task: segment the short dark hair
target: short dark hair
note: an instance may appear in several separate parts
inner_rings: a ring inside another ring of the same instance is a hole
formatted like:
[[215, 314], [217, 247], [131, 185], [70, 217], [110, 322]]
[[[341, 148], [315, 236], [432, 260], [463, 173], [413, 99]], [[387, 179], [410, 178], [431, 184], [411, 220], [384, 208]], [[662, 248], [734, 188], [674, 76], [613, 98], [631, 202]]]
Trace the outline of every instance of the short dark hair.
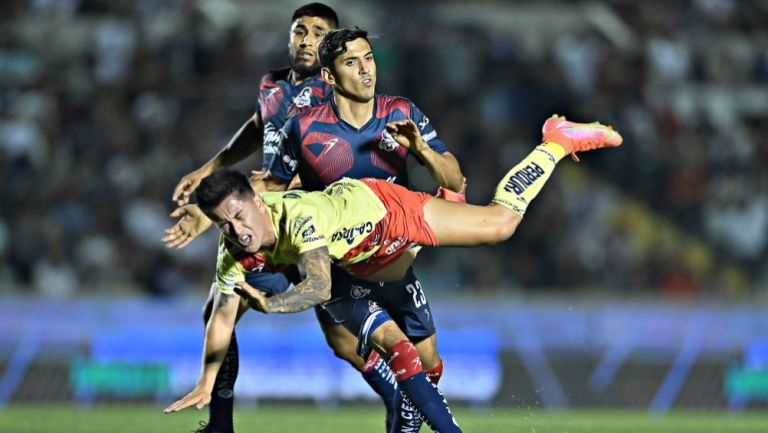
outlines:
[[204, 213], [209, 214], [216, 207], [227, 197], [235, 191], [240, 195], [251, 195], [255, 194], [246, 176], [237, 170], [225, 169], [217, 171], [203, 179], [198, 187], [195, 191], [195, 200], [197, 204]]
[[314, 2], [307, 4], [296, 9], [292, 17], [291, 22], [293, 22], [298, 19], [305, 16], [325, 19], [333, 28], [338, 28], [339, 22], [336, 12], [330, 7], [321, 3]]
[[318, 48], [318, 54], [321, 66], [329, 68], [332, 71], [334, 71], [333, 63], [336, 58], [347, 51], [346, 43], [360, 38], [364, 39], [370, 44], [368, 37], [368, 32], [357, 27], [334, 30], [329, 32], [324, 37]]

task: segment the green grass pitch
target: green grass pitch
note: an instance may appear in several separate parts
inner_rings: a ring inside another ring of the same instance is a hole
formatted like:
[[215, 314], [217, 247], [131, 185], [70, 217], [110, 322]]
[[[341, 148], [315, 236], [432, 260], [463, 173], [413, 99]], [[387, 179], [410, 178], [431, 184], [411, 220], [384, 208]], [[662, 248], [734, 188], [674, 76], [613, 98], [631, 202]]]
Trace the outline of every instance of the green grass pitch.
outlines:
[[[600, 411], [574, 410], [555, 412], [503, 408], [489, 409], [473, 409], [460, 407], [455, 409], [456, 416], [466, 433], [474, 433], [691, 433], [768, 432], [768, 412], [749, 412], [744, 414], [698, 411], [676, 412], [657, 417], [641, 411]], [[62, 406], [13, 406], [0, 410], [0, 433], [186, 433], [194, 430], [198, 420], [206, 418], [207, 411], [189, 410], [171, 415], [162, 415], [161, 407], [143, 406], [110, 405], [85, 408]], [[383, 432], [382, 412], [374, 406], [344, 406], [326, 409], [309, 406], [279, 405], [260, 405], [256, 407], [239, 406], [236, 410], [235, 426], [238, 433], [334, 433]]]

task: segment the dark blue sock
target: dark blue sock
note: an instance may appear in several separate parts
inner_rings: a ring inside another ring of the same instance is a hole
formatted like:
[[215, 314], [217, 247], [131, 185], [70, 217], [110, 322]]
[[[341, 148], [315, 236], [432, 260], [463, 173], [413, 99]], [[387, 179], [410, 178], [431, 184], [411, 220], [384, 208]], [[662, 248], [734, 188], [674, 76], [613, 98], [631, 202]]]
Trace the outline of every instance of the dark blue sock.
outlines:
[[238, 345], [235, 332], [233, 332], [227, 353], [216, 377], [209, 407], [209, 428], [218, 433], [230, 433], [234, 432], [233, 421], [234, 386], [239, 372], [239, 354]]
[[406, 379], [398, 383], [399, 388], [406, 401], [419, 410], [423, 416], [426, 423], [435, 431], [442, 433], [461, 433], [462, 431], [456, 422], [448, 405], [447, 401], [437, 387], [431, 383], [423, 371], [421, 371]]
[[369, 358], [361, 373], [364, 379], [375, 392], [380, 396], [386, 407], [386, 432], [390, 433], [394, 412], [395, 414], [395, 400], [399, 393], [396, 388], [394, 375], [382, 358], [378, 354], [374, 352]]
[[391, 425], [388, 425], [388, 433], [418, 433], [423, 422], [421, 418], [421, 414], [406, 401], [398, 388], [398, 390], [395, 395], [394, 406], [394, 412], [391, 419]]

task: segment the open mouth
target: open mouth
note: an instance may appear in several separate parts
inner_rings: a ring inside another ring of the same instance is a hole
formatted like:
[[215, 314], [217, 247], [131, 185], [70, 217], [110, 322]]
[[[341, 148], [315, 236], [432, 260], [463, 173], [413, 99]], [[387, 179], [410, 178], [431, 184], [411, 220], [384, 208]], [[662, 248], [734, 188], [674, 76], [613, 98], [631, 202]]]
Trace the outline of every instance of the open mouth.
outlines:
[[239, 237], [239, 242], [242, 247], [246, 247], [250, 245], [252, 243], [252, 239], [251, 235], [244, 235]]
[[314, 53], [306, 51], [300, 51], [297, 55], [298, 58], [304, 60], [310, 60], [314, 58]]
[[373, 81], [372, 78], [367, 78], [363, 80], [362, 79], [362, 84], [367, 87], [369, 87], [373, 85]]

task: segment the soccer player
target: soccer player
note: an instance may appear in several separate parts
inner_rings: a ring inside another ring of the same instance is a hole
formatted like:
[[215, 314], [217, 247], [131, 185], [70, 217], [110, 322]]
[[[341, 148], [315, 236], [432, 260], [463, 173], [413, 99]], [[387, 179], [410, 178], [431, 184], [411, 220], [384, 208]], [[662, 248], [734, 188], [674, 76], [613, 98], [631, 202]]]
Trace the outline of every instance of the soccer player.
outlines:
[[[442, 186], [458, 190], [463, 186], [463, 178], [454, 157], [448, 152], [425, 116], [406, 99], [379, 96], [372, 98], [376, 80], [375, 62], [364, 32], [343, 33], [365, 43], [365, 50], [359, 54], [366, 81], [364, 103], [355, 100], [361, 90], [349, 81], [334, 86], [334, 102], [322, 104], [326, 109], [322, 114], [341, 106], [345, 112], [334, 119], [303, 116], [308, 110], [300, 112], [301, 120], [292, 121], [291, 125], [309, 121], [323, 130], [312, 137], [323, 137], [329, 152], [338, 143], [335, 150], [316, 157], [311, 160], [289, 156], [285, 149], [294, 152], [299, 143], [293, 132], [296, 128], [287, 126], [273, 136], [284, 142], [270, 151], [277, 151], [272, 161], [281, 161], [280, 178], [274, 173], [257, 186], [284, 190], [298, 170], [312, 167], [300, 176], [307, 189], [321, 189], [343, 176], [388, 178], [398, 183], [407, 184], [406, 160], [407, 152], [386, 135], [385, 123], [392, 120], [411, 119], [419, 123], [430, 148], [418, 155]], [[375, 354], [367, 360], [358, 356], [356, 349], [357, 339], [323, 310], [318, 310], [318, 317], [327, 340], [338, 356], [346, 360], [362, 372], [364, 378], [383, 399], [388, 409], [387, 431], [417, 431], [421, 421], [407, 404], [403, 404], [392, 382], [383, 379], [392, 378], [385, 363]], [[442, 371], [442, 363], [436, 351], [434, 322], [420, 284], [412, 271], [389, 285], [401, 288], [386, 300], [391, 313], [416, 343], [425, 361], [430, 378], [437, 383]], [[205, 166], [182, 181], [174, 195], [184, 202], [201, 177], [224, 165], [221, 155], [226, 149]], [[266, 276], [257, 281], [253, 271], [247, 274], [249, 282], [272, 294], [279, 293], [288, 288], [287, 281], [273, 275], [270, 280], [265, 281]], [[336, 269], [334, 273], [334, 284], [348, 289], [352, 287], [367, 288], [377, 283], [356, 279]], [[184, 246], [196, 236], [172, 229], [166, 239], [170, 246]], [[223, 384], [224, 395], [231, 395], [232, 381], [217, 380], [212, 393], [214, 402], [220, 394], [219, 383]], [[350, 37], [344, 40], [337, 38], [328, 61], [332, 63], [341, 52], [338, 47], [345, 47]], [[233, 372], [228, 364], [235, 365], [236, 353], [230, 344], [230, 352], [219, 372]], [[231, 278], [218, 272], [216, 285], [231, 286]], [[270, 271], [263, 263], [250, 261], [247, 270]], [[350, 132], [347, 125], [362, 120], [369, 127]], [[226, 268], [231, 257], [219, 253], [217, 268]], [[215, 309], [209, 301], [206, 312], [206, 322]], [[404, 290], [409, 286], [418, 291], [416, 298]], [[188, 397], [192, 399], [202, 398], [195, 389]], [[345, 158], [345, 165], [336, 164], [338, 157]], [[362, 118], [353, 118], [349, 113], [362, 114]], [[274, 280], [285, 283], [281, 286], [275, 284]], [[228, 411], [231, 426], [231, 404]], [[295, 163], [287, 165], [287, 159]]]
[[[204, 179], [195, 193], [197, 203], [219, 228], [227, 239], [247, 254], [258, 255], [269, 265], [298, 264], [302, 280], [291, 289], [269, 297], [242, 280], [237, 281], [232, 292], [217, 292], [218, 303], [230, 314], [221, 314], [222, 322], [230, 327], [234, 325], [234, 309], [225, 307], [235, 303], [234, 292], [247, 300], [249, 307], [265, 313], [295, 313], [321, 304], [334, 316], [338, 313], [345, 317], [344, 325], [360, 339], [362, 355], [371, 348], [383, 356], [396, 378], [400, 391], [421, 414], [433, 430], [443, 433], [461, 431], [440, 391], [425, 377], [420, 358], [412, 343], [387, 313], [364, 296], [332, 292], [331, 262], [358, 276], [379, 280], [396, 268], [410, 245], [439, 246], [474, 246], [501, 242], [511, 237], [520, 223], [530, 202], [537, 196], [561, 159], [576, 152], [621, 145], [621, 136], [611, 128], [595, 123], [582, 125], [554, 115], [544, 123], [542, 143], [501, 179], [490, 205], [478, 206], [446, 201], [378, 179], [344, 179], [332, 184], [322, 192], [277, 192], [255, 193], [245, 176], [235, 170], [220, 171]], [[206, 336], [204, 374], [215, 374], [227, 350], [229, 332]], [[402, 120], [389, 123], [386, 128], [398, 145], [410, 150], [424, 145], [420, 132], [413, 122]], [[168, 411], [180, 410], [192, 404], [181, 401], [169, 406]]]
[[[203, 178], [220, 168], [227, 167], [244, 159], [263, 146], [263, 158], [265, 169], [274, 154], [280, 141], [280, 131], [288, 117], [309, 107], [326, 101], [331, 95], [331, 86], [320, 77], [317, 48], [324, 35], [329, 31], [338, 27], [338, 17], [333, 9], [321, 3], [310, 3], [296, 9], [292, 15], [288, 47], [291, 67], [269, 72], [260, 79], [257, 107], [253, 116], [245, 122], [226, 146], [204, 165], [197, 170], [183, 177], [174, 190], [173, 199], [180, 205], [184, 204]], [[233, 433], [233, 389], [238, 374], [239, 360], [237, 339], [233, 330], [228, 353], [216, 378], [210, 398], [208, 424], [201, 427], [200, 432], [217, 433]], [[248, 280], [255, 286], [265, 290], [279, 292], [287, 289], [291, 282], [281, 273], [260, 272], [247, 274]], [[208, 325], [213, 309], [214, 286], [204, 308], [203, 321]], [[176, 246], [184, 246], [193, 239], [175, 236]], [[387, 383], [383, 378], [380, 382], [386, 389]], [[242, 309], [238, 316], [244, 314]], [[178, 210], [176, 215], [181, 216]]]

